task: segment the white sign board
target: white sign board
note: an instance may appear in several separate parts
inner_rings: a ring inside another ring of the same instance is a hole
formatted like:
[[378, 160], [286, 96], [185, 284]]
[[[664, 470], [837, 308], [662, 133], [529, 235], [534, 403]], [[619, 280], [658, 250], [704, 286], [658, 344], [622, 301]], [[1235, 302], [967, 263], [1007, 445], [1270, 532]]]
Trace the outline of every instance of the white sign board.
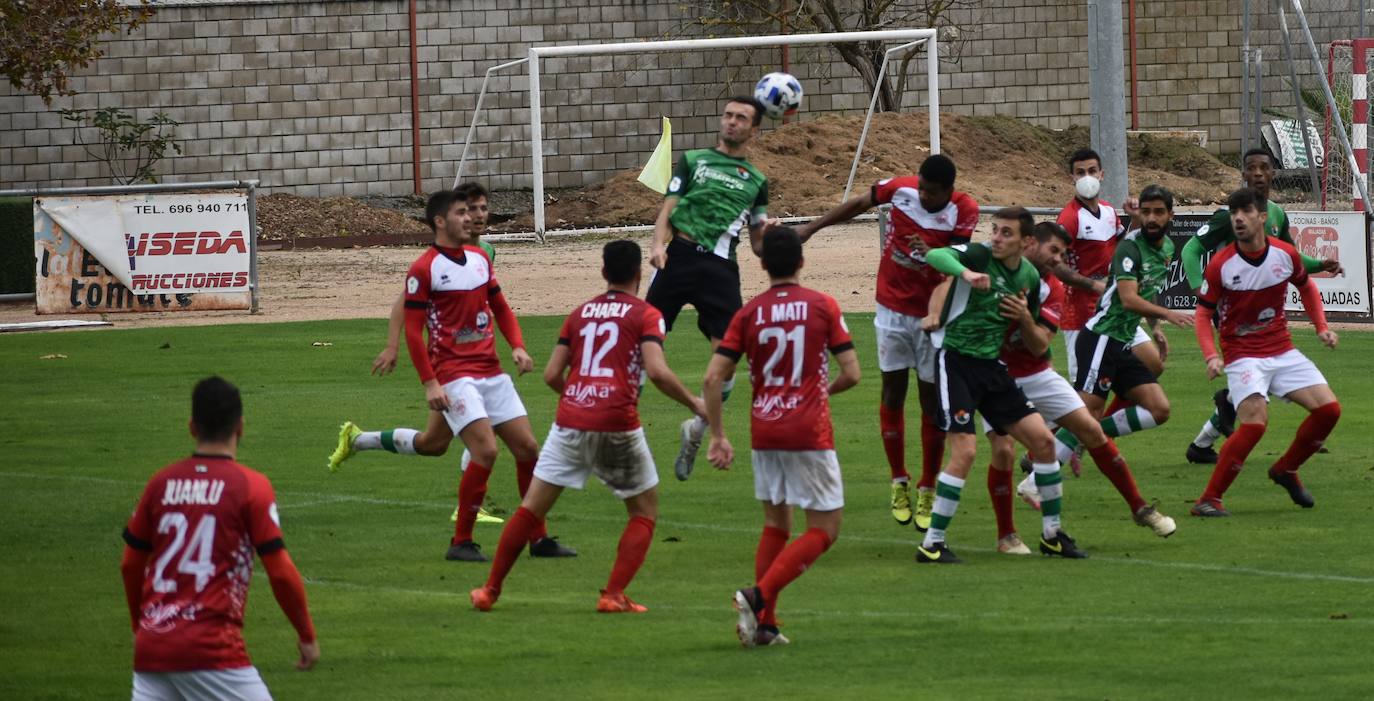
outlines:
[[[1371, 314], [1370, 283], [1368, 273], [1369, 239], [1365, 224], [1365, 215], [1361, 212], [1288, 212], [1291, 236], [1301, 253], [1317, 258], [1338, 260], [1344, 268], [1344, 273], [1338, 276], [1327, 273], [1317, 273], [1312, 275], [1316, 282], [1326, 311]], [[1299, 292], [1290, 286], [1287, 311], [1301, 311]]]

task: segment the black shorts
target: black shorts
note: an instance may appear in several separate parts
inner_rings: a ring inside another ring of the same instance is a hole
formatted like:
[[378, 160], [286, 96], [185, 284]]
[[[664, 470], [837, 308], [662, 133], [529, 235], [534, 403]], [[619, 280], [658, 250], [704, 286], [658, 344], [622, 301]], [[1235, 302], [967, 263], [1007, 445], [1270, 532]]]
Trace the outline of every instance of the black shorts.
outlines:
[[723, 338], [734, 315], [742, 306], [738, 263], [719, 257], [704, 247], [675, 236], [667, 248], [667, 261], [664, 268], [655, 272], [645, 300], [663, 315], [667, 329], [672, 330], [676, 318], [685, 304], [692, 304], [698, 312], [698, 327], [707, 338], [719, 339]]
[[1077, 365], [1077, 375], [1074, 379], [1075, 389], [1104, 398], [1114, 390], [1119, 397], [1139, 386], [1158, 383], [1158, 379], [1133, 353], [1127, 344], [1107, 336], [1101, 335], [1084, 328], [1078, 333], [1075, 350]]
[[998, 360], [971, 358], [949, 349], [941, 349], [937, 357], [937, 383], [941, 408], [940, 429], [947, 432], [977, 434], [973, 413], [978, 412], [1000, 433], [1005, 434], [1007, 429], [1026, 416], [1035, 414], [1036, 410], [1010, 375], [1005, 365]]

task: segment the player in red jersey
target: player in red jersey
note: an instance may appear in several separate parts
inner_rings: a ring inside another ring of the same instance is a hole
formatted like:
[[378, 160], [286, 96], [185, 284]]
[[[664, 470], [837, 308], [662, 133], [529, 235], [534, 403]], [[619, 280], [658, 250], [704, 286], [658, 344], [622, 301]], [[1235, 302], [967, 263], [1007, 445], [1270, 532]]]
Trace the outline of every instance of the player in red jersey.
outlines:
[[[928, 334], [921, 330], [921, 320], [929, 314], [928, 298], [944, 276], [926, 263], [925, 253], [932, 249], [967, 243], [978, 223], [978, 205], [969, 195], [954, 190], [956, 167], [946, 155], [932, 155], [921, 164], [918, 175], [887, 179], [877, 182], [869, 192], [850, 199], [819, 218], [796, 229], [804, 242], [820, 229], [847, 221], [880, 204], [892, 204], [888, 234], [883, 242], [877, 278], [875, 327], [882, 386], [879, 412], [881, 435], [892, 479], [891, 506], [893, 518], [903, 525], [913, 522], [922, 533], [929, 527], [934, 501], [936, 479], [944, 458], [945, 435], [938, 427], [939, 408], [935, 382], [935, 359], [937, 352]], [[910, 499], [909, 477], [905, 464], [905, 404], [911, 370], [916, 371], [921, 414], [922, 467], [914, 513]]]
[[545, 383], [561, 395], [556, 416], [523, 502], [504, 528], [486, 584], [469, 592], [474, 609], [489, 611], [502, 592], [502, 584], [533, 531], [538, 528], [565, 488], [581, 489], [592, 473], [625, 503], [630, 518], [622, 534], [612, 572], [596, 607], [603, 613], [641, 613], [648, 609], [626, 597], [625, 590], [644, 560], [651, 543], [658, 512], [657, 471], [639, 419], [637, 407], [643, 375], [668, 396], [700, 415], [705, 414], [702, 401], [687, 389], [666, 364], [662, 346], [666, 331], [663, 314], [637, 296], [641, 281], [641, 249], [634, 241], [611, 241], [604, 247], [602, 274], [609, 286], [606, 292], [580, 306], [567, 317], [544, 374]]
[[[1341, 406], [1318, 368], [1293, 346], [1287, 327], [1284, 309], [1288, 283], [1299, 289], [1305, 310], [1323, 344], [1334, 349], [1339, 338], [1328, 328], [1316, 283], [1308, 276], [1299, 253], [1289, 244], [1265, 234], [1266, 211], [1255, 191], [1245, 188], [1230, 194], [1227, 204], [1236, 241], [1213, 256], [1204, 273], [1194, 326], [1210, 380], [1225, 372], [1231, 401], [1235, 404], [1239, 425], [1225, 442], [1207, 488], [1191, 510], [1197, 516], [1222, 517], [1231, 515], [1222, 505], [1223, 495], [1266, 430], [1268, 396], [1272, 394], [1298, 404], [1309, 412], [1288, 449], [1268, 471], [1270, 479], [1286, 490], [1293, 502], [1304, 508], [1312, 508], [1314, 500], [1297, 475], [1298, 468], [1321, 447], [1340, 417]], [[1222, 352], [1218, 355], [1212, 333], [1212, 315], [1218, 316]]]
[[[431, 196], [425, 211], [437, 241], [409, 267], [405, 287], [406, 339], [411, 359], [425, 388], [426, 400], [431, 412], [424, 432], [409, 428], [364, 432], [350, 420], [341, 427], [338, 446], [328, 461], [332, 471], [357, 451], [382, 449], [399, 454], [443, 456], [456, 434], [470, 453], [471, 461], [465, 466], [458, 490], [459, 513], [446, 558], [450, 560], [487, 562], [473, 538], [473, 526], [485, 496], [499, 436], [514, 456], [519, 490], [525, 494], [538, 456], [538, 447], [523, 404], [496, 353], [493, 322], [512, 348], [512, 357], [520, 374], [533, 370], [533, 360], [526, 351], [518, 321], [502, 293], [487, 255], [478, 247], [465, 244], [468, 219], [464, 192], [444, 190]], [[548, 536], [542, 525], [531, 533], [530, 553], [538, 557], [576, 556], [576, 552]]]
[[125, 529], [122, 575], [134, 636], [134, 672], [132, 697], [135, 701], [173, 699], [271, 699], [270, 694], [248, 656], [241, 634], [254, 551], [258, 552], [277, 601], [298, 634], [298, 669], [309, 670], [321, 656], [300, 576], [284, 546], [273, 489], [268, 477], [234, 461], [244, 428], [241, 398], [237, 388], [217, 376], [201, 380], [193, 390], [190, 432], [196, 442], [195, 453], [158, 471], [149, 481]]
[[[733, 374], [740, 358], [747, 356], [752, 389], [751, 436], [755, 494], [764, 507], [764, 527], [755, 557], [755, 585], [735, 592], [734, 601], [740, 620], [736, 630], [743, 646], [787, 644], [788, 640], [778, 631], [776, 613], [779, 592], [812, 565], [837, 539], [842, 518], [843, 486], [835, 450], [828, 397], [853, 387], [861, 378], [857, 354], [835, 299], [799, 285], [798, 273], [803, 264], [801, 239], [793, 229], [782, 227], [764, 233], [762, 260], [772, 287], [749, 302], [735, 315], [706, 372], [704, 394], [711, 436], [707, 458], [718, 469], [727, 469], [735, 456], [722, 424], [722, 383]], [[788, 545], [793, 506], [805, 510], [808, 531]], [[841, 375], [830, 380], [827, 353], [835, 355]]]

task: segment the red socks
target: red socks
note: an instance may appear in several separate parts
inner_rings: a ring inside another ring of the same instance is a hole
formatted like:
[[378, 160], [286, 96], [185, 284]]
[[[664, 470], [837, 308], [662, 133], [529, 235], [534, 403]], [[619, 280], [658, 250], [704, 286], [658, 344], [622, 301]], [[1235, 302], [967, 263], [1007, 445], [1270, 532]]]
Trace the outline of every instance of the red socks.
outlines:
[[1120, 396], [1114, 394], [1112, 402], [1106, 407], [1102, 415], [1105, 418], [1111, 416], [1120, 410], [1133, 405], [1133, 402]]
[[824, 531], [813, 527], [787, 546], [775, 559], [765, 575], [757, 584], [765, 602], [771, 605], [780, 591], [804, 572], [830, 547], [831, 541]]
[[891, 476], [894, 481], [901, 479], [909, 481], [910, 476], [905, 466], [904, 441], [905, 434], [904, 417], [904, 412], [902, 408], [894, 409], [880, 403], [880, 422], [881, 438], [889, 465]]
[[499, 594], [504, 580], [525, 547], [529, 539], [529, 533], [541, 523], [534, 514], [521, 506], [508, 520], [502, 532], [489, 576], [485, 586], [490, 590]]
[[474, 462], [470, 462], [463, 473], [458, 490], [458, 500], [459, 508], [452, 544], [457, 544], [474, 539], [472, 533], [477, 514], [485, 498], [491, 468], [482, 466]]
[[[755, 566], [755, 582], [762, 580], [777, 557], [785, 548], [790, 536], [789, 532], [775, 527], [765, 526], [761, 535], [756, 553]], [[775, 613], [777, 601], [777, 595], [766, 601], [766, 607], [760, 618], [765, 625], [776, 625]]]
[[[523, 499], [531, 483], [537, 460], [516, 461], [516, 473], [519, 496]], [[544, 522], [540, 521], [539, 525], [530, 535], [529, 542], [533, 543], [547, 536], [547, 530]]]
[[1205, 490], [1199, 501], [1220, 501], [1225, 492], [1238, 475], [1247, 457], [1264, 435], [1266, 427], [1263, 423], [1241, 423], [1224, 443], [1217, 464]]
[[1300, 426], [1291, 445], [1269, 471], [1271, 475], [1286, 472], [1295, 473], [1302, 464], [1321, 447], [1339, 419], [1341, 414], [1340, 402], [1332, 402], [1314, 409]]
[[1088, 451], [1098, 468], [1112, 483], [1120, 494], [1126, 501], [1133, 514], [1147, 504], [1139, 492], [1129, 467], [1113, 442], [1109, 439], [1104, 445]]
[[643, 563], [651, 543], [656, 521], [642, 516], [633, 516], [628, 521], [618, 545], [617, 556], [605, 589], [605, 594], [618, 594], [624, 591]]
[[945, 443], [945, 432], [940, 430], [936, 424], [934, 418], [923, 412], [921, 418], [922, 462], [922, 470], [920, 479], [917, 484], [918, 488], [933, 489], [943, 462]]
[[1009, 470], [999, 470], [989, 466], [987, 477], [987, 487], [996, 519], [999, 540], [1004, 537], [1016, 532], [1013, 515], [1014, 501], [1014, 494], [1013, 473]]

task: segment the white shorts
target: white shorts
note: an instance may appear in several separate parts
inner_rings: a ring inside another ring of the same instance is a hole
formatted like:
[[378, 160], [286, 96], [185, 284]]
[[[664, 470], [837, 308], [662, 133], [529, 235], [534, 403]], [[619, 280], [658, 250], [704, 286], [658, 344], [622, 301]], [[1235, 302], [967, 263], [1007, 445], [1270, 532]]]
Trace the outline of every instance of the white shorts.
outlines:
[[773, 450], [753, 450], [752, 454], [756, 499], [775, 505], [791, 505], [814, 511], [833, 511], [843, 507], [843, 488], [838, 460], [834, 450], [811, 450], [795, 451]]
[[133, 672], [132, 701], [271, 701], [271, 695], [254, 666], [231, 669], [157, 673]]
[[880, 372], [891, 372], [915, 368], [919, 381], [935, 383], [935, 359], [938, 352], [929, 335], [921, 329], [921, 318], [892, 310], [878, 303], [874, 320]]
[[454, 435], [460, 434], [462, 430], [475, 421], [488, 418], [494, 427], [514, 419], [526, 416], [527, 412], [508, 374], [501, 374], [496, 376], [485, 378], [462, 377], [445, 384], [443, 388], [449, 398], [450, 406], [443, 414]]
[[[1062, 334], [1065, 340], [1067, 368], [1067, 376], [1071, 378], [1077, 378], [1076, 340], [1080, 330], [1063, 330]], [[1132, 348], [1152, 341], [1152, 337], [1143, 327], [1137, 326], [1135, 335], [1126, 348]]]
[[[1047, 423], [1054, 423], [1067, 414], [1085, 407], [1083, 400], [1067, 379], [1055, 372], [1053, 368], [1048, 368], [1037, 373], [1014, 380]], [[982, 424], [984, 433], [992, 431], [992, 426], [984, 419]]]
[[642, 428], [620, 432], [586, 431], [561, 427], [554, 423], [542, 448], [533, 475], [542, 481], [565, 488], [583, 489], [589, 475], [594, 475], [613, 492], [616, 497], [623, 500], [640, 494], [656, 486], [659, 482], [655, 464]]
[[1231, 403], [1238, 408], [1243, 400], [1252, 395], [1259, 394], [1267, 399], [1268, 395], [1283, 397], [1297, 390], [1327, 383], [1323, 375], [1312, 362], [1295, 348], [1277, 356], [1268, 358], [1241, 358], [1225, 366]]

